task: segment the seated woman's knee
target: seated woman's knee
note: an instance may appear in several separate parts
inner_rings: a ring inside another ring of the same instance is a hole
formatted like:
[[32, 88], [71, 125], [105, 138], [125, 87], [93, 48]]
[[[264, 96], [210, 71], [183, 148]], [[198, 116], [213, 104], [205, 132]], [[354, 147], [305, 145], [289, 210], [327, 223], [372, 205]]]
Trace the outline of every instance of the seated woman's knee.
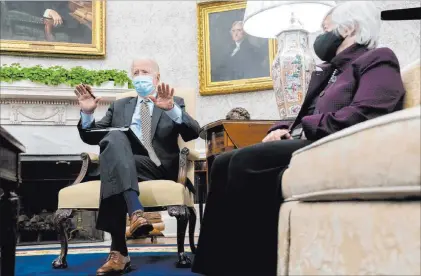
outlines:
[[233, 152], [228, 152], [217, 156], [213, 162], [212, 165], [212, 172], [214, 171], [218, 171], [224, 168], [227, 168], [230, 162], [232, 155]]
[[241, 174], [244, 170], [250, 166], [253, 161], [253, 158], [250, 158], [250, 156], [246, 151], [242, 150], [238, 150], [232, 155], [228, 170], [232, 174], [240, 173]]

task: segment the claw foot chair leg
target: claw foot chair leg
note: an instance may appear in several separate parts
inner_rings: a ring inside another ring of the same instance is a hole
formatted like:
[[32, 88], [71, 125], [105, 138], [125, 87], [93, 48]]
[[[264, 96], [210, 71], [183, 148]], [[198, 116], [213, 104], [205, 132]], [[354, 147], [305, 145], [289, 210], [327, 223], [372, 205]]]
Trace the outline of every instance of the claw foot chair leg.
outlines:
[[74, 210], [70, 209], [60, 209], [58, 210], [57, 210], [54, 216], [54, 223], [59, 235], [60, 242], [61, 246], [61, 250], [60, 254], [52, 263], [52, 267], [55, 269], [64, 269], [68, 267], [67, 261], [68, 245], [68, 239], [66, 230], [67, 226], [67, 222], [68, 220], [71, 216]]
[[185, 206], [169, 206], [168, 211], [169, 215], [175, 217], [177, 220], [177, 240], [178, 260], [176, 263], [176, 268], [191, 268], [191, 261], [184, 251], [184, 243], [186, 232], [187, 226], [189, 219], [189, 209]]

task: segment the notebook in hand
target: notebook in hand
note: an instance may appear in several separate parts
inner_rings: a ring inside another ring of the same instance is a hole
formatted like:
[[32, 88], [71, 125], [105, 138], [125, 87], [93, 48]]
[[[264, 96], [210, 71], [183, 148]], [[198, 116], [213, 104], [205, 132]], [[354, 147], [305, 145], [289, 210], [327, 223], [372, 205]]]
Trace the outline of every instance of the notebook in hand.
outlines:
[[148, 156], [148, 152], [139, 139], [129, 127], [114, 128], [112, 127], [113, 128], [95, 129], [89, 129], [85, 130], [86, 134], [90, 136], [90, 138], [98, 143], [111, 131], [120, 131], [124, 133], [127, 137], [130, 142], [132, 149], [133, 153], [135, 154], [144, 155]]

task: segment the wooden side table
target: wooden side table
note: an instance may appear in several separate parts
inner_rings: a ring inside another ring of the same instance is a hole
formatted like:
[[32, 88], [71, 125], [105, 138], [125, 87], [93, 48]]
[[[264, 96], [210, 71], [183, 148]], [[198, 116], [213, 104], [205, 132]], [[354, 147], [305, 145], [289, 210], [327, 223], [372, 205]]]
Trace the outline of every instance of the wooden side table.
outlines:
[[[207, 177], [206, 182], [207, 190], [205, 194], [205, 198], [200, 202], [205, 202], [211, 185], [210, 173], [213, 162], [218, 155], [237, 149], [260, 143], [267, 133], [271, 126], [278, 122], [285, 122], [285, 124], [292, 124], [293, 120], [289, 120], [276, 121], [272, 120], [221, 120], [210, 123], [202, 127], [200, 134], [200, 138], [204, 139], [206, 143], [206, 168], [203, 168]], [[201, 210], [204, 208], [199, 203], [199, 209]]]
[[0, 246], [1, 252], [0, 267], [0, 275], [7, 275], [13, 276], [15, 269], [16, 235], [17, 220], [19, 208], [19, 200], [14, 191], [17, 189], [21, 181], [20, 176], [20, 154], [25, 152], [25, 147], [9, 133], [5, 129], [0, 126]]
[[[267, 133], [271, 126], [280, 121], [268, 120], [220, 120], [208, 124], [202, 127], [200, 134], [200, 138], [204, 139], [206, 143], [207, 179], [208, 192], [211, 184], [210, 173], [213, 162], [218, 155], [237, 149], [260, 143]], [[293, 120], [284, 120], [285, 123], [291, 123]]]

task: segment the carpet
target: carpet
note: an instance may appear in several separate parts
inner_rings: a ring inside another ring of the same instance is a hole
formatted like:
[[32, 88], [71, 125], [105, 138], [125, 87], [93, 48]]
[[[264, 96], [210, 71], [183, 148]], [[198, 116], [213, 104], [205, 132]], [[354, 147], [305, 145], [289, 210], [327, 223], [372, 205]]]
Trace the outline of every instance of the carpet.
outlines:
[[[53, 248], [25, 250], [17, 250], [16, 255], [16, 269], [15, 276], [39, 275], [46, 276], [86, 276], [95, 275], [97, 270], [104, 262], [109, 251], [109, 247], [86, 247], [82, 248], [70, 248], [68, 258], [68, 269], [56, 270], [51, 267], [51, 261], [59, 255], [59, 249]], [[190, 269], [175, 268], [175, 262], [177, 261], [176, 246], [160, 245], [155, 246], [133, 246], [129, 247], [129, 252], [133, 271], [124, 275], [135, 276], [201, 276], [198, 274], [192, 273]], [[189, 257], [193, 260], [194, 257], [188, 252]]]

